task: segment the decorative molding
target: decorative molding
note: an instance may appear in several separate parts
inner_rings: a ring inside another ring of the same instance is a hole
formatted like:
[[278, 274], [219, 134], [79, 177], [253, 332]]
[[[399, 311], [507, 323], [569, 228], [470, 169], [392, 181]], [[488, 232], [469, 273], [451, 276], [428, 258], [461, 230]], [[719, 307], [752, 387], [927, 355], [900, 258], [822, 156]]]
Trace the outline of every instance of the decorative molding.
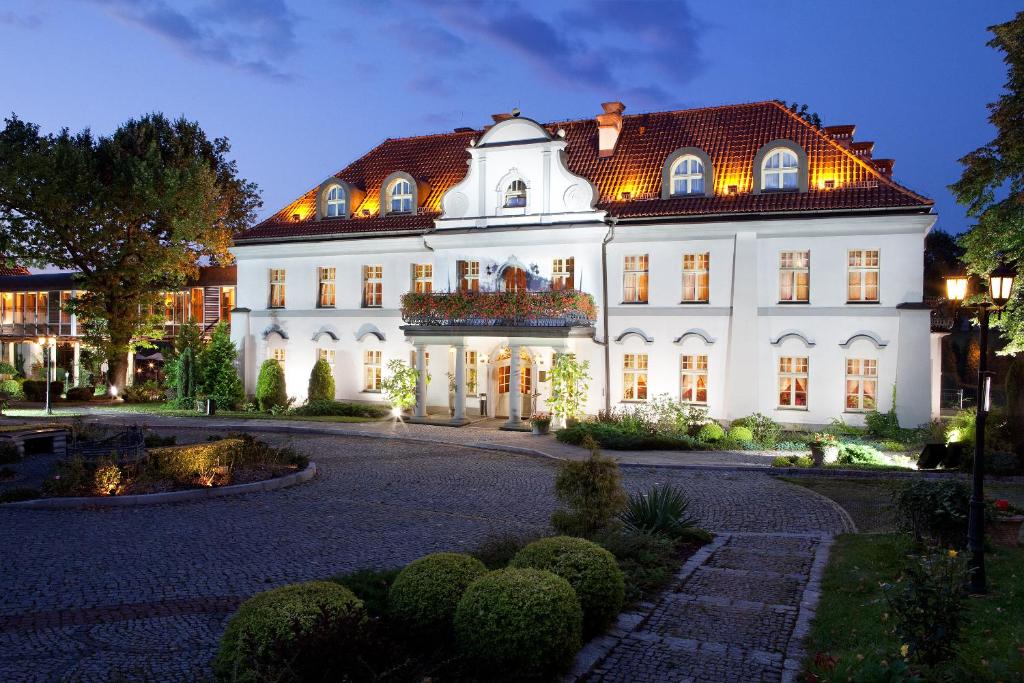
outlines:
[[794, 330], [786, 330], [779, 335], [774, 339], [769, 342], [774, 346], [779, 346], [786, 338], [793, 337], [800, 339], [809, 348], [814, 347], [817, 343], [801, 332]]
[[889, 343], [889, 341], [881, 339], [877, 334], [869, 331], [858, 331], [842, 342], [838, 345], [843, 348], [849, 348], [853, 342], [860, 338], [866, 339], [874, 344], [879, 349], [886, 347]]
[[277, 323], [273, 323], [263, 330], [262, 337], [264, 340], [268, 339], [270, 335], [277, 334], [282, 339], [288, 341], [289, 337], [285, 330]]
[[336, 342], [340, 340], [340, 336], [333, 326], [328, 326], [326, 325], [319, 328], [313, 335], [311, 339], [313, 342], [317, 342], [321, 336], [326, 335]]
[[375, 325], [371, 323], [364, 323], [355, 334], [356, 340], [361, 342], [367, 335], [373, 335], [380, 341], [386, 341], [386, 338], [383, 332]]
[[716, 339], [710, 335], [707, 331], [697, 328], [692, 328], [683, 333], [672, 342], [675, 344], [681, 344], [686, 337], [695, 336], [700, 338], [708, 345], [715, 343]]
[[638, 328], [631, 327], [626, 329], [615, 338], [616, 343], [623, 343], [626, 337], [632, 335], [636, 335], [642, 338], [645, 344], [653, 344], [654, 339]]

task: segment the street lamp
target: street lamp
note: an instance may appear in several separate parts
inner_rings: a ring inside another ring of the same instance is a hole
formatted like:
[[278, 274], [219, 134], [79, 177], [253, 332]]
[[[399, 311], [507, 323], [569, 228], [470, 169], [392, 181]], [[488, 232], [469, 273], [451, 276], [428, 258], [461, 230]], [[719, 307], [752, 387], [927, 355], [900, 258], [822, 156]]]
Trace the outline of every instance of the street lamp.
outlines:
[[51, 398], [51, 372], [53, 365], [52, 351], [56, 345], [56, 338], [51, 336], [47, 337], [42, 336], [37, 339], [38, 344], [41, 348], [42, 352], [45, 377], [45, 411], [47, 415], [52, 415]]
[[[970, 591], [975, 594], [986, 593], [986, 580], [984, 554], [984, 448], [985, 424], [990, 405], [991, 374], [987, 367], [987, 353], [990, 311], [1002, 311], [1010, 298], [1016, 274], [1012, 268], [1002, 265], [990, 273], [988, 299], [972, 304], [977, 311], [980, 323], [980, 354], [978, 380], [977, 411], [975, 425], [975, 452], [973, 466], [973, 486], [969, 513], [968, 542], [971, 553]], [[970, 279], [969, 274], [958, 274], [946, 278], [948, 300], [962, 304], [969, 297]]]

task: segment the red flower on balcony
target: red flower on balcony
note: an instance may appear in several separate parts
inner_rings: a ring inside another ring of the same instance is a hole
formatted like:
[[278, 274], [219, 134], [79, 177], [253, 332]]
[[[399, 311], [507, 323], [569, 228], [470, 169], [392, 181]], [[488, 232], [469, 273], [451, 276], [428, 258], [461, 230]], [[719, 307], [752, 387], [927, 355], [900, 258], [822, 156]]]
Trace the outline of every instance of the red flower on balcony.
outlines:
[[434, 325], [438, 326], [467, 325], [565, 326], [569, 327], [590, 326], [596, 318], [596, 303], [590, 294], [574, 290], [550, 291], [417, 293], [410, 292], [403, 295], [401, 309], [403, 320], [412, 325]]

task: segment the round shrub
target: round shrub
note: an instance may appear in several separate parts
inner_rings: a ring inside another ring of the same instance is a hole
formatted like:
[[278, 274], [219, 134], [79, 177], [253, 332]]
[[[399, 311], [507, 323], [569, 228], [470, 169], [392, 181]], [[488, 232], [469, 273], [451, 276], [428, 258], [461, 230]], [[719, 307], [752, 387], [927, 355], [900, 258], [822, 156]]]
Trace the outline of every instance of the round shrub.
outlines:
[[311, 371], [308, 386], [307, 397], [307, 401], [311, 402], [318, 401], [333, 401], [335, 397], [335, 383], [330, 366], [326, 359], [320, 358], [315, 363]]
[[550, 572], [533, 569], [507, 568], [486, 574], [471, 584], [459, 602], [454, 619], [456, 641], [461, 651], [484, 671], [502, 671], [511, 679], [561, 672], [568, 668], [581, 644], [582, 613], [578, 597], [566, 580]]
[[280, 364], [275, 359], [267, 359], [261, 366], [257, 381], [255, 396], [256, 401], [261, 411], [267, 411], [274, 407], [286, 407], [288, 403], [284, 371]]
[[9, 398], [17, 400], [26, 398], [22, 389], [22, 383], [16, 379], [6, 379], [4, 380], [0, 380], [0, 394]]
[[414, 561], [400, 572], [389, 589], [388, 598], [389, 610], [393, 617], [411, 631], [419, 634], [448, 633], [459, 601], [469, 584], [487, 572], [485, 565], [477, 559], [468, 555], [453, 553], [434, 553]]
[[582, 607], [584, 634], [590, 635], [603, 631], [614, 619], [622, 608], [625, 594], [624, 577], [614, 556], [607, 550], [589, 540], [568, 536], [559, 536], [538, 540], [528, 545], [516, 554], [510, 563], [511, 567], [547, 570], [567, 580], [576, 593]]
[[[245, 601], [229, 620], [213, 665], [217, 677], [222, 680], [243, 681], [277, 680], [296, 664], [310, 664], [310, 658], [331, 654], [320, 652], [325, 644], [342, 646], [358, 641], [358, 631], [365, 619], [363, 603], [348, 589], [332, 582], [313, 581], [286, 586], [261, 593]], [[289, 656], [295, 656], [294, 661], [282, 661]]]
[[728, 436], [730, 438], [745, 443], [751, 443], [754, 439], [752, 431], [748, 428], [744, 426], [734, 426], [729, 429]]
[[713, 442], [722, 439], [725, 435], [725, 431], [722, 426], [715, 422], [711, 422], [701, 426], [696, 435], [699, 440], [707, 442]]

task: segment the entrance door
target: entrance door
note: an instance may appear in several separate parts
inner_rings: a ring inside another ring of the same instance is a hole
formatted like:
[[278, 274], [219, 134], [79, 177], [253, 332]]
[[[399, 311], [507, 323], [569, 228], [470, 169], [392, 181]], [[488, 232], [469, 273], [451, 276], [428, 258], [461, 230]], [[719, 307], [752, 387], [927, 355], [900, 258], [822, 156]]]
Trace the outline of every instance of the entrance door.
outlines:
[[[511, 385], [511, 355], [507, 346], [499, 356], [496, 362], [496, 370], [495, 385], [497, 389], [497, 403], [495, 409], [495, 417], [508, 417]], [[522, 419], [528, 419], [532, 411], [532, 395], [533, 391], [532, 360], [528, 351], [520, 348], [520, 391], [522, 404], [521, 415]]]
[[502, 285], [503, 291], [510, 292], [518, 292], [527, 290], [527, 279], [525, 270], [517, 267], [508, 267], [502, 273]]

